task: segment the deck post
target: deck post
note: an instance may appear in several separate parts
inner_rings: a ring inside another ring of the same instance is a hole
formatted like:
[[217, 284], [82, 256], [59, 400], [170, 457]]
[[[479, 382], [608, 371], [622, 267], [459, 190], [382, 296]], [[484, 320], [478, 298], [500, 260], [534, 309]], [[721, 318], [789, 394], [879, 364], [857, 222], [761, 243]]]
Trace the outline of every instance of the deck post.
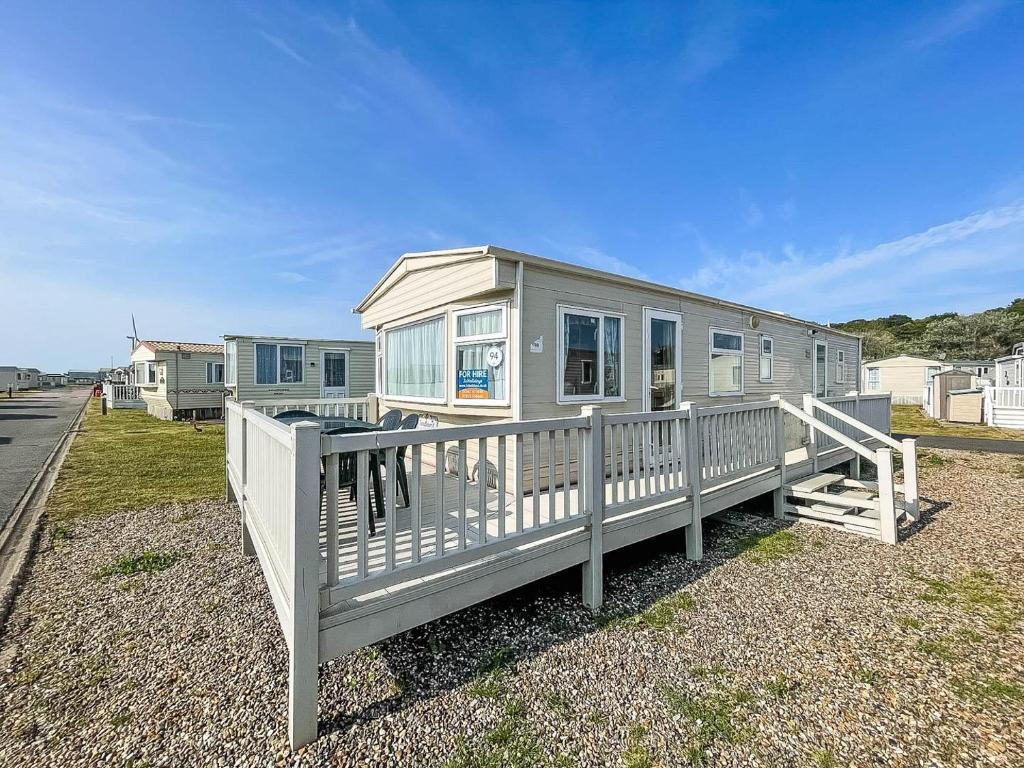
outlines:
[[369, 393], [366, 397], [366, 409], [365, 420], [373, 425], [379, 418], [379, 401], [377, 395], [374, 393]]
[[[859, 480], [861, 477], [861, 457], [858, 453], [851, 460], [848, 473], [851, 479]], [[853, 418], [858, 421], [863, 421], [860, 414], [861, 406], [860, 396], [858, 391], [849, 391], [848, 396], [854, 397], [854, 409]]]
[[879, 528], [880, 538], [883, 543], [892, 544], [897, 544], [897, 531], [893, 478], [892, 449], [885, 447], [878, 449], [876, 454], [877, 458], [878, 487], [879, 497]]
[[916, 447], [916, 440], [911, 438], [901, 440], [903, 448], [902, 452], [903, 460], [905, 510], [909, 519], [916, 522], [919, 518], [919, 505]]
[[316, 740], [318, 727], [319, 599], [319, 558], [320, 480], [320, 425], [315, 422], [301, 422], [291, 426], [293, 451], [292, 462], [292, 573], [288, 586], [291, 598], [289, 673], [289, 739], [293, 750]]
[[780, 474], [779, 487], [773, 492], [773, 511], [775, 519], [785, 519], [785, 505], [786, 465], [786, 451], [784, 417], [782, 409], [778, 404], [782, 395], [776, 394], [770, 397], [776, 404], [773, 415], [774, 429], [774, 438], [778, 453]]
[[248, 421], [246, 417], [248, 407], [252, 406], [251, 401], [245, 401], [241, 403], [242, 409], [240, 416], [242, 420], [241, 439], [241, 457], [242, 461], [241, 472], [241, 498], [236, 500], [239, 505], [241, 518], [243, 556], [256, 556], [256, 552], [246, 520], [245, 501], [248, 476], [247, 463]]
[[690, 560], [701, 560], [703, 556], [703, 546], [701, 500], [702, 477], [698, 425], [699, 408], [692, 402], [681, 403], [680, 409], [686, 412], [684, 435], [687, 475], [691, 488], [692, 513], [693, 517], [691, 524], [684, 530], [686, 557]]
[[589, 560], [583, 564], [583, 602], [594, 613], [599, 611], [603, 602], [603, 533], [604, 489], [604, 459], [602, 411], [600, 406], [584, 406], [581, 413], [590, 420], [590, 425], [585, 442], [585, 463], [587, 468], [584, 473], [586, 489], [584, 493], [584, 509], [590, 520], [590, 553]]
[[[816, 473], [819, 471], [819, 463], [817, 445], [817, 433], [813, 426], [808, 425], [809, 440], [808, 449], [808, 457], [811, 459], [813, 472]], [[803, 411], [813, 418], [814, 414], [813, 395], [809, 393], [803, 394], [802, 409]]]

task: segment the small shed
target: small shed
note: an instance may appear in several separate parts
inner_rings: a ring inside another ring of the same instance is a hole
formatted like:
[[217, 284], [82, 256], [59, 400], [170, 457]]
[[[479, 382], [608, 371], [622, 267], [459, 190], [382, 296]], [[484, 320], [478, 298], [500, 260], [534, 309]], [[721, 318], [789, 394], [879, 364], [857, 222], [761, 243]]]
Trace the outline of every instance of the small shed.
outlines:
[[983, 419], [984, 397], [983, 390], [975, 388], [966, 390], [956, 390], [948, 392], [948, 421], [966, 423], [981, 423]]
[[949, 403], [948, 396], [950, 392], [968, 390], [973, 387], [973, 373], [952, 369], [934, 375], [932, 382], [932, 389], [933, 417], [943, 420], [949, 420]]

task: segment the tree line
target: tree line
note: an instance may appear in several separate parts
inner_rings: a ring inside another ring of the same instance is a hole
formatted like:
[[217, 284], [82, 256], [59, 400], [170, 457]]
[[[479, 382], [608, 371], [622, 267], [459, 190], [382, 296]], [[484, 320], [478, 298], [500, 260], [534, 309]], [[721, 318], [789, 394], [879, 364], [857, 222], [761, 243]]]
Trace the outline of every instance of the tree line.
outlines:
[[987, 360], [1009, 354], [1014, 344], [1024, 340], [1024, 298], [1017, 298], [1005, 307], [989, 309], [972, 314], [944, 313], [917, 319], [900, 314], [874, 319], [857, 319], [841, 323], [834, 323], [833, 327], [862, 335], [864, 339], [864, 357], [868, 360], [884, 358], [902, 354], [944, 359], [970, 359]]

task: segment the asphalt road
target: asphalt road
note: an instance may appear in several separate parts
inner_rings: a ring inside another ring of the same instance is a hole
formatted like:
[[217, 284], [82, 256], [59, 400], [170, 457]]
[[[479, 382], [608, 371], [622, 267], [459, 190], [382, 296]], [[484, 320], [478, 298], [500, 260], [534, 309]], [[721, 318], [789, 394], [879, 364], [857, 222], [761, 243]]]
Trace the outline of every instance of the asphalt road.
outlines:
[[978, 451], [1024, 455], [1024, 441], [1018, 440], [980, 438], [971, 438], [948, 436], [937, 436], [927, 435], [919, 436], [894, 434], [893, 438], [915, 437], [918, 447], [927, 447], [974, 451]]
[[62, 434], [69, 428], [92, 389], [67, 387], [54, 390], [42, 390], [8, 399], [5, 391], [0, 397], [0, 527], [4, 524], [18, 501]]

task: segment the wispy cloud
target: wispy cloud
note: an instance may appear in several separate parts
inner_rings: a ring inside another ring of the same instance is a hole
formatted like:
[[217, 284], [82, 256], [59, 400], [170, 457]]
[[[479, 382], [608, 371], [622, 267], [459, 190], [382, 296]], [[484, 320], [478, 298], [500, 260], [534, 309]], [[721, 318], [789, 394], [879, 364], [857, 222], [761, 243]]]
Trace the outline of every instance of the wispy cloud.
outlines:
[[1001, 10], [1009, 4], [1005, 0], [969, 0], [957, 4], [951, 9], [927, 23], [911, 41], [911, 47], [924, 48], [946, 43], [978, 28], [990, 20]]
[[271, 34], [263, 30], [257, 30], [258, 34], [269, 44], [293, 60], [302, 64], [309, 66], [311, 62], [283, 39], [277, 36]]
[[682, 46], [677, 63], [678, 77], [687, 82], [700, 81], [735, 57], [739, 52], [742, 38], [751, 15], [749, 11], [742, 11], [734, 3], [700, 3], [694, 6], [692, 15], [686, 23]]
[[311, 281], [309, 277], [300, 273], [292, 271], [280, 271], [276, 273], [276, 277], [285, 282], [295, 284], [307, 283]]
[[793, 245], [784, 246], [778, 254], [755, 250], [708, 260], [681, 282], [684, 287], [753, 304], [823, 319], [839, 320], [876, 307], [894, 311], [914, 312], [968, 308], [974, 297], [966, 294], [963, 286], [971, 286], [976, 296], [1002, 295], [1005, 301], [1007, 286], [1024, 285], [1024, 201], [983, 211], [895, 240], [864, 249], [852, 249], [842, 244], [831, 254], [802, 253]]

